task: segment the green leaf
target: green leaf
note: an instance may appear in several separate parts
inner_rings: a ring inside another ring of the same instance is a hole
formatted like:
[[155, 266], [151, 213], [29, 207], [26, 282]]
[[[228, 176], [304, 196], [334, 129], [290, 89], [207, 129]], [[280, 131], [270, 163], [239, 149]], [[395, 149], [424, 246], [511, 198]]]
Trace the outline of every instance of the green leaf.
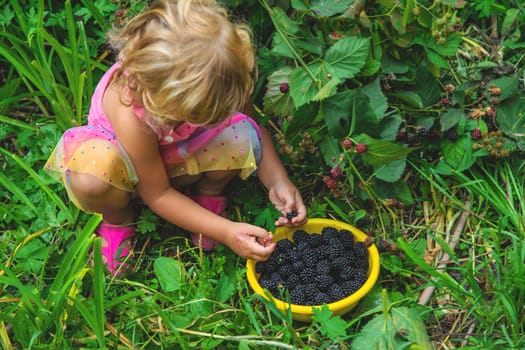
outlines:
[[295, 22], [288, 17], [286, 13], [282, 8], [278, 7], [273, 7], [271, 11], [270, 10], [270, 15], [276, 27], [278, 27], [284, 34], [293, 36], [295, 34], [299, 31], [299, 28]]
[[374, 168], [374, 172], [377, 178], [386, 182], [393, 183], [400, 179], [406, 167], [406, 157], [395, 160], [387, 164], [382, 165]]
[[501, 102], [515, 95], [518, 88], [519, 82], [519, 78], [518, 74], [513, 76], [505, 76], [491, 81], [490, 84], [491, 84], [501, 89], [501, 93], [498, 97]]
[[334, 165], [334, 159], [339, 159], [341, 152], [340, 146], [337, 140], [332, 137], [328, 135], [324, 137], [320, 144], [320, 149], [326, 164], [330, 167]]
[[361, 154], [363, 161], [372, 166], [381, 166], [397, 160], [402, 159], [408, 154], [416, 148], [401, 146], [395, 143], [387, 141], [375, 139], [365, 134], [361, 134], [355, 138], [355, 142], [365, 144], [367, 147], [367, 151]]
[[171, 292], [179, 290], [184, 282], [187, 275], [184, 266], [177, 260], [166, 257], [160, 257], [155, 260], [154, 265], [154, 271], [163, 290], [167, 292]]
[[370, 38], [346, 37], [336, 42], [332, 47], [330, 47], [327, 52], [324, 59], [331, 64], [337, 77], [342, 78], [352, 78], [358, 73], [365, 64], [370, 46]]
[[322, 111], [329, 134], [339, 139], [344, 137], [350, 132], [350, 121], [355, 93], [354, 89], [342, 92], [326, 100], [322, 107]]
[[346, 322], [339, 316], [334, 316], [332, 310], [331, 312], [327, 305], [323, 305], [322, 307], [318, 308], [319, 307], [313, 308], [313, 320], [319, 323], [321, 333], [325, 336], [333, 340], [337, 338], [345, 335], [347, 326]]
[[387, 98], [383, 93], [380, 84], [380, 80], [378, 76], [374, 81], [362, 88], [362, 92], [369, 97], [370, 101], [374, 101], [371, 104], [371, 108], [375, 115], [375, 119], [379, 121], [383, 118], [384, 115], [387, 110], [388, 106]]
[[327, 84], [323, 85], [316, 95], [312, 98], [312, 101], [321, 101], [336, 94], [337, 92], [337, 87], [341, 82], [340, 78], [335, 77], [335, 78], [330, 79]]
[[400, 201], [405, 204], [409, 205], [414, 203], [414, 198], [413, 198], [411, 190], [406, 182], [401, 179], [393, 183], [388, 182], [384, 181], [377, 181], [374, 186], [374, 188], [380, 198], [386, 199], [389, 198], [394, 198]]
[[312, 0], [310, 4], [310, 8], [317, 16], [322, 17], [328, 17], [336, 15], [341, 13], [348, 9], [353, 3], [356, 0], [340, 0], [336, 1], [330, 0]]
[[403, 348], [426, 349], [431, 350], [432, 348], [426, 330], [424, 323], [421, 318], [419, 312], [416, 308], [400, 307], [392, 307], [387, 315], [380, 314], [368, 322], [354, 339], [352, 345], [352, 350], [368, 350], [370, 349], [395, 350]]
[[465, 112], [463, 110], [459, 109], [451, 108], [442, 114], [439, 119], [441, 127], [441, 131], [445, 131], [457, 125], [462, 119], [466, 118]]
[[224, 303], [225, 302], [234, 295], [236, 288], [235, 280], [235, 276], [231, 276], [231, 275], [226, 273], [222, 273], [217, 284], [216, 292], [217, 294], [217, 300]]
[[288, 139], [292, 139], [300, 136], [300, 131], [314, 123], [319, 110], [319, 104], [314, 103], [310, 103], [302, 106], [294, 113], [292, 119], [288, 125], [285, 130], [285, 135]]
[[511, 31], [514, 25], [517, 21], [518, 17], [520, 13], [520, 10], [516, 8], [511, 8], [506, 11], [504, 19], [501, 28], [502, 34], [506, 35], [510, 34]]
[[498, 108], [497, 117], [499, 127], [507, 136], [511, 137], [517, 141], [518, 145], [521, 149], [525, 149], [525, 97], [515, 97], [504, 101]]
[[446, 140], [441, 141], [441, 147], [443, 156], [443, 160], [451, 167], [456, 170], [461, 171], [465, 170], [471, 167], [474, 163], [476, 159], [472, 153], [472, 141], [470, 135], [460, 136], [456, 141]]
[[441, 87], [439, 82], [429, 69], [426, 66], [422, 65], [416, 70], [416, 83], [415, 90], [421, 98], [424, 107], [429, 106], [437, 102], [440, 97]]
[[292, 97], [290, 93], [284, 93], [280, 91], [281, 84], [285, 83], [289, 83], [289, 78], [293, 68], [286, 66], [275, 71], [267, 78], [268, 82], [266, 86], [266, 93], [263, 100], [264, 104], [264, 112], [270, 114], [284, 117], [293, 114], [295, 111], [295, 106]]
[[[291, 73], [289, 81], [290, 93], [296, 108], [298, 108], [303, 105], [311, 102], [318, 93], [320, 89], [317, 84], [306, 70], [302, 67], [296, 67]], [[315, 63], [308, 67], [313, 73], [314, 75], [318, 76], [321, 69], [321, 64], [318, 62]]]
[[391, 94], [392, 96], [401, 100], [409, 104], [410, 106], [418, 108], [423, 108], [423, 103], [422, 99], [416, 92], [412, 91], [398, 91], [396, 92]]

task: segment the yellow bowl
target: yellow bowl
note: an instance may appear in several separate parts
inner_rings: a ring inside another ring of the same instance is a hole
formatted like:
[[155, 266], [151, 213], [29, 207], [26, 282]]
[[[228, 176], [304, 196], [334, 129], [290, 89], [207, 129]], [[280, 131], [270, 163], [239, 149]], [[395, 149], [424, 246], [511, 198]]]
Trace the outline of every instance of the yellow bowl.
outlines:
[[[369, 267], [367, 279], [361, 288], [352, 294], [340, 300], [327, 304], [328, 308], [336, 315], [342, 315], [352, 310], [358, 303], [372, 288], [378, 279], [380, 268], [380, 260], [378, 251], [374, 244], [368, 247]], [[323, 228], [328, 227], [333, 227], [338, 230], [345, 229], [352, 232], [355, 241], [364, 241], [367, 237], [367, 235], [352, 225], [338, 221], [329, 219], [311, 218], [306, 224], [294, 228], [278, 227], [273, 236], [273, 242], [277, 242], [283, 239], [288, 239], [293, 242], [293, 233], [298, 230], [303, 230], [309, 234], [321, 234]], [[271, 297], [271, 299], [278, 309], [284, 312], [288, 309], [291, 309], [293, 319], [298, 321], [311, 322], [313, 314], [313, 309], [322, 305], [316, 305], [310, 306], [293, 304]], [[263, 289], [258, 281], [259, 275], [256, 271], [256, 260], [247, 259], [247, 279], [252, 289], [258, 294], [268, 299], [268, 295], [264, 293]]]

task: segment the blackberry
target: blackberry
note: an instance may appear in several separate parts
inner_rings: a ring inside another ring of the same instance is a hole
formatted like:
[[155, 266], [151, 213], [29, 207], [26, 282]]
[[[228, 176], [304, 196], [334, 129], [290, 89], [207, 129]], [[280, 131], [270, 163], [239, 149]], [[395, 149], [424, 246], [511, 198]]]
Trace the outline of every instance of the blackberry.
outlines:
[[416, 128], [417, 136], [421, 137], [425, 137], [429, 136], [430, 132], [429, 131], [426, 127], [422, 126], [420, 126]]
[[327, 274], [325, 275], [321, 274], [317, 274], [314, 279], [315, 282], [319, 290], [326, 291], [332, 288], [333, 284], [334, 284], [334, 280], [331, 276]]
[[298, 214], [299, 213], [295, 210], [292, 210], [292, 211], [286, 214], [286, 216], [289, 222], [291, 222], [293, 218], [297, 216]]
[[296, 244], [300, 241], [308, 239], [309, 234], [305, 231], [303, 230], [296, 230], [293, 235], [293, 239]]
[[311, 267], [303, 267], [299, 274], [301, 280], [303, 284], [311, 282], [314, 279], [315, 275], [315, 269]]
[[447, 131], [447, 138], [450, 140], [454, 141], [456, 140], [458, 136], [456, 131], [451, 129]]
[[325, 260], [321, 260], [316, 263], [315, 270], [317, 275], [329, 275], [330, 271], [330, 262]]
[[314, 305], [320, 305], [325, 304], [329, 302], [329, 294], [327, 294], [321, 291], [320, 291], [314, 296], [313, 301], [312, 299]]
[[344, 229], [339, 231], [339, 239], [344, 249], [349, 249], [353, 246], [354, 242], [354, 237], [352, 233], [349, 231]]
[[276, 250], [279, 252], [286, 252], [292, 249], [293, 248], [293, 244], [290, 240], [286, 239], [281, 239], [283, 240], [279, 240], [276, 244]]
[[350, 139], [347, 139], [343, 140], [343, 147], [347, 149], [351, 149], [352, 147], [352, 141]]
[[329, 295], [331, 302], [332, 302], [343, 299], [349, 295], [349, 293], [346, 293], [340, 285], [334, 285], [334, 287], [330, 290]]
[[302, 284], [296, 284], [290, 291], [290, 301], [294, 304], [304, 305], [306, 298], [305, 290], [305, 286]]

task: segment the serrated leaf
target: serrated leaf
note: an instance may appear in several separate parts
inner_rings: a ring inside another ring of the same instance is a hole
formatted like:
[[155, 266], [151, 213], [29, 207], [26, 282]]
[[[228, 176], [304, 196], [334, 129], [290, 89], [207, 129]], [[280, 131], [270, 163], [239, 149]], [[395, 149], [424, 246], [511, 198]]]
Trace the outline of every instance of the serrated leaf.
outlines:
[[460, 136], [456, 141], [444, 140], [440, 143], [444, 161], [454, 169], [460, 171], [466, 170], [472, 166], [475, 162], [475, 158], [472, 153], [472, 141], [470, 135]]
[[413, 107], [419, 108], [423, 108], [423, 102], [421, 98], [416, 92], [412, 91], [399, 91], [397, 92], [391, 94], [391, 95], [407, 103]]
[[339, 78], [335, 77], [335, 78], [330, 79], [327, 84], [324, 84], [318, 92], [312, 99], [312, 101], [316, 101], [318, 102], [323, 100], [336, 94], [337, 92], [337, 88], [341, 81]]
[[321, 307], [313, 308], [313, 320], [319, 323], [321, 333], [325, 336], [331, 339], [335, 339], [338, 337], [344, 336], [347, 325], [345, 321], [339, 316], [334, 316], [332, 311], [325, 305]]
[[504, 133], [518, 142], [519, 147], [523, 149], [525, 144], [525, 97], [519, 97], [515, 97], [507, 100], [498, 107], [498, 126]]
[[406, 157], [392, 161], [387, 164], [379, 166], [374, 168], [374, 173], [377, 178], [386, 182], [393, 183], [400, 179], [406, 167]]
[[421, 98], [424, 107], [429, 106], [437, 102], [440, 97], [441, 87], [440, 83], [437, 79], [427, 67], [423, 65], [417, 68], [416, 74], [415, 81], [416, 79], [415, 89], [417, 93]]
[[[319, 87], [317, 84], [304, 68], [300, 67], [296, 67], [291, 73], [289, 82], [290, 88], [290, 93], [296, 108], [297, 108], [312, 101], [319, 91]], [[310, 71], [316, 76], [320, 76], [321, 64], [317, 62], [309, 66]]]
[[457, 125], [462, 119], [466, 118], [465, 112], [463, 110], [459, 109], [451, 108], [442, 114], [439, 119], [441, 127], [441, 131], [445, 131]]
[[320, 144], [320, 150], [326, 164], [331, 167], [335, 165], [335, 161], [340, 158], [341, 150], [338, 141], [332, 137], [327, 135], [327, 137], [323, 138]]
[[376, 120], [380, 121], [383, 117], [388, 107], [387, 97], [383, 93], [380, 84], [380, 80], [378, 76], [374, 81], [362, 88], [362, 92], [369, 97], [370, 101], [374, 101], [371, 105], [373, 111], [376, 117]]
[[342, 92], [325, 101], [322, 107], [323, 114], [325, 123], [327, 127], [329, 134], [338, 139], [344, 137], [349, 133], [350, 127], [350, 121], [355, 91], [353, 90], [347, 90], [349, 91]]
[[506, 76], [495, 79], [490, 82], [490, 84], [495, 86], [501, 89], [501, 94], [497, 97], [502, 101], [515, 95], [519, 85], [519, 78], [518, 74], [513, 76]]
[[[272, 36], [272, 44], [271, 53], [276, 56], [279, 56], [293, 59], [294, 58], [295, 58], [294, 54], [282, 39], [282, 37], [278, 34], [280, 33], [275, 32]], [[294, 40], [290, 39], [288, 40], [292, 41]]]
[[167, 292], [177, 291], [181, 288], [181, 284], [184, 282], [187, 275], [184, 266], [177, 260], [166, 257], [160, 257], [155, 260], [154, 265], [154, 271], [163, 290]]
[[[375, 317], [366, 324], [352, 342], [352, 350], [367, 350], [371, 349], [394, 350], [415, 346], [418, 349], [423, 349], [428, 350], [432, 349], [425, 327], [424, 323], [421, 319], [418, 312], [415, 308], [401, 307], [392, 307], [387, 315], [382, 314]], [[400, 334], [407, 334], [401, 338]]]
[[273, 7], [271, 11], [270, 10], [270, 15], [272, 19], [275, 24], [284, 34], [288, 35], [292, 35], [296, 34], [299, 30], [299, 28], [295, 22], [288, 17], [286, 13], [282, 8], [278, 7]]
[[392, 142], [375, 139], [365, 134], [361, 134], [355, 138], [355, 142], [365, 144], [367, 147], [367, 151], [360, 154], [366, 163], [373, 166], [379, 166], [387, 164], [393, 161], [401, 159], [414, 150], [416, 148], [402, 146]]
[[299, 136], [301, 129], [305, 128], [313, 124], [318, 114], [319, 108], [319, 104], [311, 103], [301, 106], [294, 115], [292, 119], [288, 125], [285, 129], [285, 135], [288, 139], [292, 139]]
[[336, 1], [332, 0], [312, 0], [310, 3], [310, 8], [317, 16], [322, 17], [330, 17], [343, 12], [349, 8], [355, 0], [340, 0]]
[[390, 198], [394, 198], [400, 201], [405, 204], [410, 205], [414, 203], [414, 199], [412, 195], [412, 192], [407, 183], [401, 179], [393, 183], [382, 181], [377, 181], [374, 186], [374, 189], [380, 198], [384, 198], [385, 199]]
[[346, 37], [336, 42], [332, 47], [330, 47], [323, 58], [332, 66], [335, 75], [341, 79], [354, 77], [361, 69], [365, 65], [368, 54], [368, 51], [370, 47], [370, 38]]
[[264, 104], [264, 113], [273, 114], [279, 116], [285, 116], [292, 115], [295, 111], [295, 106], [290, 93], [284, 93], [280, 91], [281, 84], [288, 83], [290, 74], [292, 70], [292, 69], [289, 65], [275, 71], [267, 78], [268, 82], [266, 86], [266, 93], [263, 100]]

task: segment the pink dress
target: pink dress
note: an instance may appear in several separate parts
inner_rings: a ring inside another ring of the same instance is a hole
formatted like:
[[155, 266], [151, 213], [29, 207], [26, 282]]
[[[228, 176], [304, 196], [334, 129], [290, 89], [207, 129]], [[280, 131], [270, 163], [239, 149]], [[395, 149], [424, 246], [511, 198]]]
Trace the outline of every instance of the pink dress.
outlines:
[[[136, 105], [135, 114], [157, 134], [159, 147], [168, 175], [174, 177], [187, 174], [192, 175], [215, 170], [240, 170], [240, 177], [244, 179], [254, 172], [261, 157], [261, 137], [259, 127], [253, 119], [239, 112], [214, 127], [203, 127], [184, 122], [173, 129], [163, 126], [155, 125], [144, 118], [144, 109]], [[131, 160], [116, 138], [113, 129], [102, 108], [102, 98], [114, 72], [121, 65], [117, 62], [101, 78], [92, 98], [87, 125], [72, 128], [65, 131], [45, 165], [45, 170], [56, 179], [63, 182], [70, 198], [80, 208], [85, 210], [78, 201], [72, 191], [69, 182], [69, 171], [91, 174], [124, 191], [133, 192], [135, 184], [139, 181]]]

